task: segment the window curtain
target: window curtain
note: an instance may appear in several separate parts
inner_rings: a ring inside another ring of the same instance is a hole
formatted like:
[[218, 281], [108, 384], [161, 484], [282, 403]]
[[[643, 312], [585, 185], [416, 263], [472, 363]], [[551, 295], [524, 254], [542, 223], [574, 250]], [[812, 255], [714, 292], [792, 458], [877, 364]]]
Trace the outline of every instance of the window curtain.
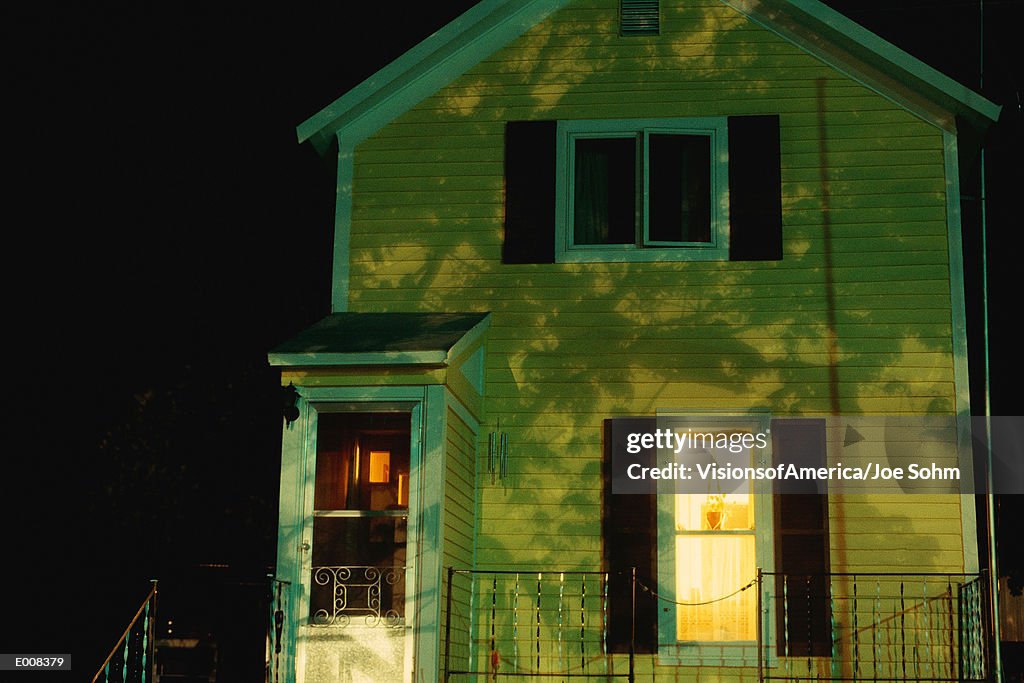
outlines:
[[579, 140], [576, 145], [575, 166], [574, 228], [574, 244], [608, 244], [610, 219], [609, 182], [609, 157], [606, 152], [595, 148], [591, 141]]
[[731, 595], [750, 581], [756, 574], [754, 538], [753, 534], [734, 536], [678, 536], [676, 548], [678, 602], [691, 604], [677, 606], [677, 638], [681, 641], [725, 642], [732, 641], [751, 641], [756, 639], [756, 590], [747, 590]]
[[680, 641], [702, 641], [711, 642], [748, 641], [756, 639], [756, 593], [753, 589], [735, 593], [749, 583], [756, 573], [755, 537], [750, 496], [726, 496], [725, 514], [720, 531], [712, 530], [707, 522], [708, 508], [706, 497], [701, 495], [679, 495], [676, 502], [676, 598], [681, 604], [677, 606], [677, 636]]

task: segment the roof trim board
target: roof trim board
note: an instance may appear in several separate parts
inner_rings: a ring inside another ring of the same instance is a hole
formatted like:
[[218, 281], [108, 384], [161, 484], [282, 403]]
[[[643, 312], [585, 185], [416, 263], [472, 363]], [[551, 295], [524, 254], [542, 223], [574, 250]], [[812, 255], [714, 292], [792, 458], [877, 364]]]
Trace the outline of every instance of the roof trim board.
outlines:
[[[569, 2], [566, 0], [483, 0], [297, 127], [299, 142], [310, 140], [319, 153], [325, 154], [336, 136], [350, 149]], [[961, 115], [974, 126], [983, 127], [998, 118], [1001, 107], [946, 76], [817, 0], [720, 0], [726, 4], [943, 130], [955, 131], [955, 115]]]
[[963, 115], [973, 126], [984, 128], [990, 122], [998, 119], [1001, 108], [972, 90], [950, 78], [817, 0], [720, 0], [761, 25], [926, 121], [948, 132], [956, 132], [956, 115]]
[[483, 0], [297, 127], [299, 143], [310, 140], [319, 153], [324, 154], [332, 142], [332, 136], [344, 134], [346, 145], [352, 147], [423, 100], [566, 4], [570, 0]]
[[395, 365], [421, 365], [444, 366], [447, 355], [444, 351], [421, 351], [416, 352], [310, 353], [268, 353], [269, 364], [273, 366], [360, 366]]
[[974, 111], [993, 122], [998, 119], [1001, 107], [969, 88], [947, 76], [843, 15], [817, 0], [788, 0], [789, 4], [851, 41], [864, 48], [890, 64], [896, 65], [934, 90], [934, 96], [945, 95], [966, 108]]

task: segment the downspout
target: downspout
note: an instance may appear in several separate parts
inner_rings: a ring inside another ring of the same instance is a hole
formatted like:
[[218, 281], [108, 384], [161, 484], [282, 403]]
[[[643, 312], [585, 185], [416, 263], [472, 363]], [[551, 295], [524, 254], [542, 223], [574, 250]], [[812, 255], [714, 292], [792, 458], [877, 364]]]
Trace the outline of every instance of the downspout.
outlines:
[[[986, 500], [987, 536], [993, 643], [993, 680], [997, 683], [1003, 683], [1003, 674], [1001, 660], [1001, 635], [999, 605], [999, 575], [997, 561], [996, 530], [991, 433], [991, 406], [988, 296], [986, 195], [985, 146], [983, 141], [980, 153], [980, 213], [982, 248], [982, 295], [985, 417], [986, 469]], [[984, 0], [979, 0], [979, 92], [983, 92], [984, 86]]]

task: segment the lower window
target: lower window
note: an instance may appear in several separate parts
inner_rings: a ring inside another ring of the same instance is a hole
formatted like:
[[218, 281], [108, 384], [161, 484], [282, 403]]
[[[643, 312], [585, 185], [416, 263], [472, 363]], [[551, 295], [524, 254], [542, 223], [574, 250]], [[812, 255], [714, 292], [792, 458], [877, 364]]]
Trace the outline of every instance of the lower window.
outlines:
[[755, 512], [753, 497], [749, 493], [675, 496], [675, 520], [676, 600], [688, 605], [678, 605], [676, 611], [676, 640], [692, 642], [728, 642], [756, 640], [756, 591], [743, 589], [757, 573]]
[[[659, 495], [659, 592], [672, 600], [662, 600], [659, 624], [659, 660], [667, 664], [696, 664], [714, 662], [737, 665], [755, 665], [758, 628], [756, 576], [758, 567], [773, 567], [773, 519], [769, 487], [756, 482], [751, 488], [741, 481], [709, 481], [701, 484], [707, 492]], [[767, 420], [738, 418], [660, 418], [659, 427], [670, 425], [676, 433], [684, 432], [734, 435], [734, 445], [745, 434], [754, 435], [768, 432]], [[717, 448], [713, 446], [690, 449], [675, 456], [678, 462], [699, 463], [716, 467], [755, 467], [767, 461], [767, 454], [761, 448]]]
[[[786, 489], [773, 490], [770, 480], [759, 480], [747, 489], [733, 479], [702, 483], [703, 491], [687, 486], [681, 494], [651, 489], [649, 493], [612, 494], [611, 472], [615, 434], [648, 433], [668, 428], [677, 433], [734, 435], [733, 446], [692, 448], [675, 456], [676, 460], [735, 467], [766, 467], [796, 461], [814, 467], [827, 466], [825, 420], [818, 418], [770, 419], [766, 416], [671, 416], [607, 419], [605, 437], [604, 557], [609, 576], [609, 652], [628, 652], [632, 642], [637, 652], [657, 653], [660, 664], [709, 664], [749, 666], [757, 665], [758, 614], [756, 577], [759, 568], [763, 571], [761, 588], [766, 598], [760, 624], [763, 656], [828, 656], [831, 645], [829, 514], [828, 497], [811, 482], [806, 490], [787, 481]], [[632, 459], [646, 468], [660, 464], [657, 449], [646, 443]], [[628, 579], [634, 571], [639, 588], [634, 596]], [[751, 447], [736, 447], [736, 443], [759, 442]]]

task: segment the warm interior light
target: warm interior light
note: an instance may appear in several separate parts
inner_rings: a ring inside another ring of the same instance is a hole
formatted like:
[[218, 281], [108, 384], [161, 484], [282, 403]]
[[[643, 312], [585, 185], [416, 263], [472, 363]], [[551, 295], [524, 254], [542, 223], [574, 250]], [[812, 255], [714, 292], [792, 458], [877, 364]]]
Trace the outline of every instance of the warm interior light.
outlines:
[[721, 600], [741, 587], [756, 574], [754, 498], [749, 493], [704, 494], [679, 495], [675, 497], [676, 555], [676, 592], [678, 600], [689, 603], [710, 603], [677, 608], [677, 632], [680, 641], [748, 641], [756, 638], [756, 592], [745, 591]]
[[369, 483], [388, 483], [390, 480], [390, 451], [383, 450], [381, 451], [371, 450], [369, 462]]
[[399, 472], [398, 477], [398, 494], [397, 505], [403, 507], [408, 506], [408, 476]]

